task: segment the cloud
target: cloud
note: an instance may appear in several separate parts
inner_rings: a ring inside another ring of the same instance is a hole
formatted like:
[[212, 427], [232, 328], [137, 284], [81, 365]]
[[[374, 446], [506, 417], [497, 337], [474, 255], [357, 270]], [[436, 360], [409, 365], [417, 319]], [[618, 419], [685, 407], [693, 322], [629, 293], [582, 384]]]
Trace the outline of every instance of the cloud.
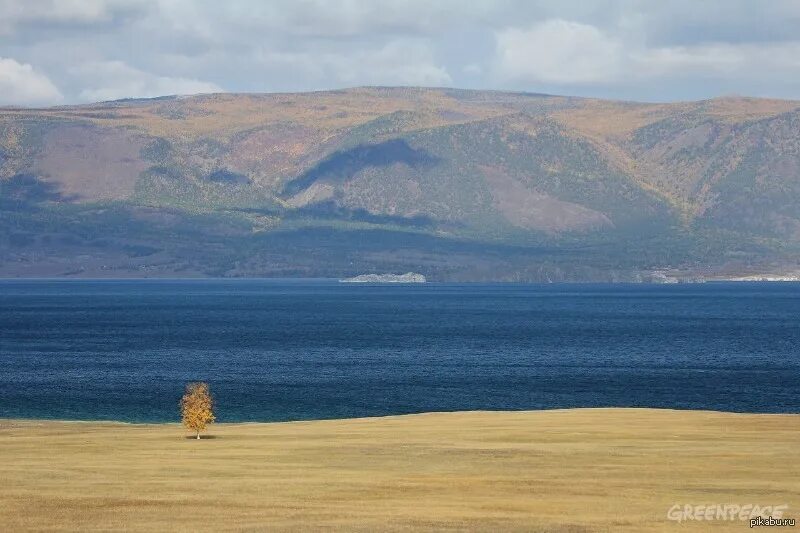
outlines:
[[233, 1], [212, 3], [214, 9], [208, 9], [208, 2], [181, 0], [160, 0], [161, 12], [165, 13], [179, 25], [199, 28], [206, 27], [209, 21], [209, 12], [213, 12], [214, 19], [225, 24], [234, 24], [245, 30], [254, 29], [262, 31], [267, 29], [289, 35], [310, 38], [346, 38], [379, 35], [392, 38], [399, 36], [410, 37], [441, 33], [445, 24], [456, 25], [469, 21], [485, 20], [497, 12], [498, 2], [488, 1], [469, 3], [458, 0], [274, 0], [268, 2], [251, 2]]
[[325, 80], [333, 81], [335, 85], [397, 85], [442, 86], [452, 82], [452, 78], [444, 67], [436, 64], [431, 49], [422, 42], [407, 40], [397, 40], [389, 43], [379, 49], [336, 52], [324, 51], [311, 51], [300, 53], [284, 53], [262, 50], [258, 58], [260, 63], [270, 69], [279, 70], [290, 70], [298, 78], [321, 82]]
[[75, 24], [82, 26], [97, 24], [104, 24], [112, 21], [118, 16], [144, 8], [146, 3], [140, 0], [29, 0], [25, 1], [13, 0], [0, 0], [0, 32], [8, 34], [15, 33], [31, 25]]
[[475, 63], [471, 63], [466, 65], [462, 68], [462, 72], [469, 75], [479, 75], [483, 73], [483, 68], [479, 64]]
[[119, 61], [105, 61], [88, 63], [72, 69], [72, 73], [85, 79], [88, 87], [82, 90], [79, 95], [83, 101], [102, 101], [126, 98], [144, 98], [168, 95], [177, 95], [223, 92], [222, 88], [216, 84], [195, 79], [179, 77], [160, 76], [139, 70]]
[[4, 55], [47, 74], [67, 102], [178, 92], [221, 90], [261, 92], [328, 89], [356, 85], [444, 85], [468, 88], [521, 90], [616, 98], [668, 100], [709, 97], [730, 92], [800, 98], [800, 79], [796, 65], [800, 4], [795, 0], [772, 0], [760, 3], [749, 0], [672, 0], [664, 3], [635, 0], [489, 0], [467, 3], [457, 0], [225, 0], [0, 0], [0, 31]]
[[330, 58], [330, 63], [337, 72], [337, 77], [344, 83], [350, 83], [382, 85], [391, 84], [433, 86], [448, 84], [452, 82], [451, 76], [443, 66], [436, 65], [431, 49], [423, 43], [400, 41], [394, 41], [377, 50], [371, 51], [360, 51], [355, 54]]
[[696, 46], [664, 47], [643, 51], [635, 55], [636, 63], [640, 70], [640, 75], [652, 77], [681, 75], [686, 76], [716, 77], [728, 79], [734, 79], [745, 74], [755, 78], [767, 79], [777, 73], [797, 75], [800, 71], [800, 40], [791, 42], [751, 44], [710, 43]]
[[29, 64], [19, 63], [13, 59], [0, 57], [0, 104], [9, 105], [19, 105], [23, 106], [49, 104], [60, 102], [64, 97], [48, 77], [37, 71]]
[[667, 46], [649, 46], [635, 22], [630, 19], [623, 20], [624, 26], [612, 32], [587, 24], [559, 19], [551, 19], [536, 24], [527, 29], [509, 28], [496, 32], [496, 53], [493, 74], [498, 84], [554, 86], [561, 90], [589, 88], [593, 90], [652, 91], [652, 87], [696, 86], [709, 83], [717, 87], [718, 92], [702, 96], [707, 97], [733, 91], [758, 95], [770, 94], [763, 89], [776, 86], [796, 87], [798, 83], [791, 81], [800, 76], [800, 40], [777, 42], [699, 42], [687, 45]]
[[498, 70], [501, 77], [505, 79], [566, 84], [606, 83], [616, 80], [619, 74], [623, 50], [622, 44], [593, 26], [554, 18], [524, 30], [509, 28], [497, 33]]

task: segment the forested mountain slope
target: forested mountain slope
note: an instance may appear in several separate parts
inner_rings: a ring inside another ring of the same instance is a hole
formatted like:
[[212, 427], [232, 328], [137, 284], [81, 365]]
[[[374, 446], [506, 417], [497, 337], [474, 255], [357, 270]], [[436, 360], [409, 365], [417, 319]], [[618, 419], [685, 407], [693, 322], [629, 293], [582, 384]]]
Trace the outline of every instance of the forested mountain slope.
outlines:
[[432, 279], [483, 280], [646, 280], [662, 269], [684, 276], [794, 272], [800, 256], [800, 102], [739, 98], [668, 104], [640, 104], [533, 94], [414, 88], [358, 88], [338, 91], [292, 94], [223, 94], [121, 101], [42, 109], [0, 109], [0, 276], [343, 276], [372, 272], [420, 272]]

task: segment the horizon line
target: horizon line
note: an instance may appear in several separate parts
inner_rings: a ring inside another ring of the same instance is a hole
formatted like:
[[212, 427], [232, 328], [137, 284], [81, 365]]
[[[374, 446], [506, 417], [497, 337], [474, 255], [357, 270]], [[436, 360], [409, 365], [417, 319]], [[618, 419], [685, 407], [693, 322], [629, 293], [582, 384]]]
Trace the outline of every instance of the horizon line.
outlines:
[[390, 85], [359, 85], [335, 88], [288, 91], [235, 91], [207, 92], [180, 94], [168, 94], [153, 96], [134, 96], [108, 100], [101, 100], [89, 102], [40, 106], [0, 105], [0, 111], [39, 111], [81, 107], [89, 107], [106, 104], [116, 104], [165, 100], [228, 96], [239, 97], [306, 95], [351, 92], [361, 90], [408, 90], [421, 92], [428, 91], [448, 91], [472, 93], [490, 93], [545, 98], [564, 98], [577, 100], [610, 102], [626, 104], [651, 105], [670, 105], [709, 102], [728, 99], [793, 102], [800, 104], [800, 99], [754, 96], [733, 93], [698, 99], [684, 99], [660, 101], [624, 99], [547, 93], [530, 90], [480, 89], [442, 86]]

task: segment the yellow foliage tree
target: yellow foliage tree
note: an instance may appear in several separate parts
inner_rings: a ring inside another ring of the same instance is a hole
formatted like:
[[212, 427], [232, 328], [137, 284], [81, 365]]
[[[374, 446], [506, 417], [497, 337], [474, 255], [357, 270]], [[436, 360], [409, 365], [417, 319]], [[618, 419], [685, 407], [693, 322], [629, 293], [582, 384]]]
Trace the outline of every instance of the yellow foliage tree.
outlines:
[[200, 440], [200, 431], [204, 430], [208, 424], [214, 422], [215, 418], [213, 411], [213, 400], [210, 393], [208, 384], [203, 382], [195, 382], [187, 384], [185, 393], [180, 401], [180, 405], [183, 425], [196, 432], [196, 438]]

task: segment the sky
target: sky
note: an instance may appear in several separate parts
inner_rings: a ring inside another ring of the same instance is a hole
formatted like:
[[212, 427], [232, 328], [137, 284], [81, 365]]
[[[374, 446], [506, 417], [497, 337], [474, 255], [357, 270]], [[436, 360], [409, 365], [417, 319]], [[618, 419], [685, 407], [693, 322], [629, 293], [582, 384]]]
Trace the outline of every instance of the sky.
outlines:
[[219, 92], [286, 92], [320, 90], [367, 85], [396, 86], [431, 86], [522, 91], [644, 101], [677, 101], [736, 95], [800, 99], [800, 0], [471, 0], [0, 0], [0, 105], [43, 106], [168, 95]]

